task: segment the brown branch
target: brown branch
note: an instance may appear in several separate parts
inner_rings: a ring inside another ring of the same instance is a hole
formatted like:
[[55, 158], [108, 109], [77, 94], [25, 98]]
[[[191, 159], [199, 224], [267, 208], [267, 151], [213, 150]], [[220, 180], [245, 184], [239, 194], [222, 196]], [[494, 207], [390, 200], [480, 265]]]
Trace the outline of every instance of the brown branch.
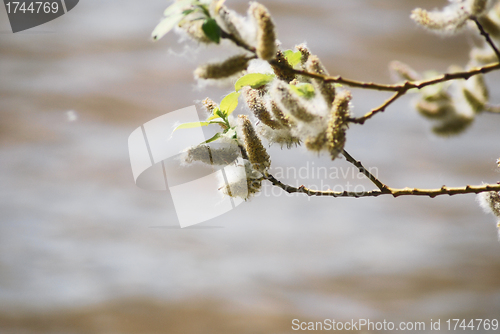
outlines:
[[363, 124], [368, 119], [372, 117], [376, 114], [383, 111], [391, 104], [404, 95], [411, 89], [421, 89], [428, 86], [444, 82], [458, 79], [462, 79], [466, 80], [475, 75], [488, 73], [489, 72], [500, 69], [500, 63], [495, 63], [476, 68], [474, 68], [467, 71], [443, 74], [435, 78], [427, 80], [411, 82], [412, 81], [407, 81], [402, 84], [398, 85], [399, 89], [391, 98], [387, 100], [380, 106], [372, 110], [359, 118], [352, 118], [348, 121], [358, 124]]
[[479, 30], [481, 35], [485, 38], [486, 41], [491, 47], [494, 51], [496, 55], [500, 62], [500, 53], [498, 49], [492, 40], [489, 34], [485, 31], [483, 27], [480, 23], [476, 17], [470, 19], [473, 21], [474, 21]]
[[268, 173], [265, 178], [275, 186], [279, 187], [288, 193], [302, 193], [311, 196], [351, 197], [359, 198], [362, 197], [377, 197], [383, 195], [390, 195], [395, 198], [401, 196], [426, 196], [432, 198], [442, 195], [472, 194], [471, 193], [476, 194], [489, 191], [500, 191], [500, 184], [488, 184], [480, 186], [450, 187], [444, 186], [438, 189], [429, 189], [407, 188], [399, 189], [387, 187], [384, 192], [377, 190], [365, 192], [348, 192], [350, 191], [337, 192], [329, 190], [323, 191], [310, 189], [302, 185], [298, 187], [287, 185], [278, 180]]
[[364, 122], [368, 119], [372, 117], [377, 113], [385, 111], [386, 108], [400, 97], [406, 93], [407, 92], [405, 92], [400, 91], [395, 93], [392, 97], [386, 100], [383, 104], [367, 113], [363, 116], [358, 118], [351, 118], [350, 117], [349, 122], [359, 124], [364, 124]]
[[[471, 18], [475, 23], [486, 40], [494, 50], [499, 59], [499, 62], [472, 69], [465, 71], [450, 73], [446, 73], [431, 79], [418, 81], [408, 81], [398, 84], [381, 84], [370, 82], [365, 82], [349, 79], [345, 79], [340, 76], [329, 76], [288, 67], [276, 60], [270, 60], [269, 63], [274, 66], [278, 67], [295, 74], [321, 80], [325, 82], [344, 84], [350, 87], [382, 91], [391, 91], [396, 93], [378, 107], [373, 109], [361, 117], [348, 119], [351, 123], [362, 124], [376, 114], [384, 111], [391, 104], [412, 89], [421, 89], [428, 86], [457, 79], [462, 79], [466, 80], [475, 75], [488, 73], [492, 71], [500, 69], [500, 53], [491, 39], [489, 35], [484, 29], [477, 19]], [[243, 48], [248, 51], [255, 54], [255, 48], [248, 45], [231, 34], [221, 30], [221, 37], [230, 40], [238, 46]]]
[[221, 38], [230, 40], [231, 41], [236, 45], [254, 54], [256, 54], [256, 49], [237, 38], [232, 34], [228, 33], [222, 29], [220, 30], [221, 34]]
[[381, 192], [386, 193], [388, 188], [388, 187], [379, 180], [364, 167], [360, 161], [358, 161], [351, 156], [347, 151], [343, 150], [342, 154], [343, 154], [347, 161], [354, 165], [354, 166], [358, 168], [359, 172], [364, 175], [373, 183], [377, 186]]

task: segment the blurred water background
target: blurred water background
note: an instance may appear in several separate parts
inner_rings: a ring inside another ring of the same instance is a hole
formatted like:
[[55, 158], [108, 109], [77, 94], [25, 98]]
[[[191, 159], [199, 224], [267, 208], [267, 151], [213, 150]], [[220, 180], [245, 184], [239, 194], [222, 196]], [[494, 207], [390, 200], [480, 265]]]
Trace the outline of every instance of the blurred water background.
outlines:
[[[181, 44], [173, 33], [155, 44], [148, 39], [168, 2], [161, 0], [137, 1], [84, 0], [69, 13], [52, 22], [24, 32], [11, 34], [5, 10], [0, 11], [0, 332], [4, 333], [290, 333], [294, 317], [306, 321], [368, 319], [375, 321], [426, 321], [453, 318], [498, 318], [500, 311], [500, 249], [493, 217], [483, 213], [472, 195], [435, 198], [396, 198], [338, 199], [291, 196], [267, 185], [263, 194], [226, 214], [189, 229], [180, 229], [169, 193], [141, 190], [133, 183], [126, 138], [138, 126], [158, 116], [188, 106], [208, 96], [219, 100], [230, 88], [197, 88], [191, 73], [200, 61], [224, 56], [224, 50]], [[409, 19], [410, 10], [418, 6], [430, 9], [444, 5], [446, 1], [350, 0], [263, 0], [273, 14], [284, 50], [306, 41], [333, 74], [366, 81], [392, 82], [386, 64], [395, 59], [412, 64], [416, 69], [444, 71], [451, 63], [465, 65], [473, 38], [466, 34], [451, 38], [437, 37], [417, 28]], [[367, 166], [377, 167], [379, 177], [393, 187], [441, 187], [500, 181], [494, 162], [499, 156], [499, 116], [482, 114], [464, 136], [443, 140], [432, 135], [429, 122], [420, 118], [410, 106], [411, 96], [406, 96], [363, 126], [351, 126], [346, 149]], [[300, 149], [290, 151], [272, 147], [273, 168], [352, 167], [344, 161], [333, 162]], [[359, 116], [378, 105], [388, 96], [383, 93], [354, 90], [354, 112]], [[371, 184], [349, 177], [322, 181], [328, 186], [356, 184], [371, 188]], [[499, 74], [488, 75], [493, 102], [500, 102]], [[289, 183], [322, 186], [320, 178], [295, 179], [284, 177]], [[243, 14], [248, 2], [232, 0], [226, 3]]]

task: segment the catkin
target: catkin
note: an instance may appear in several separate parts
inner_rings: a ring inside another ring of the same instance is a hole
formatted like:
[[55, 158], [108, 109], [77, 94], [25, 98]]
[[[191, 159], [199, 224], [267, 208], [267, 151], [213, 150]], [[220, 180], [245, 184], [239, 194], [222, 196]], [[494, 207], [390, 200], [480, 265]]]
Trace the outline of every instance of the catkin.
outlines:
[[243, 71], [247, 69], [249, 61], [252, 59], [245, 55], [236, 55], [220, 63], [212, 63], [201, 66], [195, 70], [195, 77], [202, 79], [217, 79], [226, 78], [236, 74]]
[[305, 145], [308, 150], [316, 152], [319, 152], [323, 150], [327, 147], [327, 142], [326, 131], [321, 131], [317, 136], [313, 137], [308, 137], [305, 141]]
[[259, 91], [251, 88], [247, 86], [247, 87], [243, 88], [242, 92], [245, 100], [249, 108], [257, 118], [264, 124], [268, 126], [272, 129], [278, 129], [282, 127], [280, 123], [273, 119], [266, 106], [265, 102], [260, 95]]
[[408, 65], [402, 62], [398, 61], [392, 61], [389, 66], [390, 70], [396, 74], [400, 77], [405, 80], [412, 81], [417, 81], [421, 79], [421, 77], [418, 72], [414, 70]]
[[301, 54], [301, 63], [304, 67], [308, 59], [311, 54], [305, 44], [299, 44], [301, 45], [296, 45], [295, 47]]
[[240, 41], [244, 41], [243, 40], [237, 26], [241, 24], [240, 19], [234, 11], [228, 9], [225, 5], [220, 5], [218, 13], [218, 17], [226, 31]]
[[249, 12], [254, 19], [256, 23], [257, 29], [257, 39], [256, 52], [258, 57], [264, 60], [270, 60], [274, 58], [277, 51], [276, 40], [275, 27], [270, 14], [265, 6], [256, 2], [252, 2], [249, 8]]
[[333, 161], [343, 150], [346, 142], [346, 131], [348, 123], [349, 111], [349, 104], [352, 98], [350, 92], [344, 91], [337, 95], [333, 105], [331, 115], [326, 132], [327, 148]]
[[[329, 83], [324, 81], [320, 79], [311, 79], [314, 86], [315, 90], [320, 92], [326, 102], [328, 107], [332, 106], [332, 104], [335, 98], [335, 87], [334, 83]], [[324, 75], [329, 75], [325, 69], [321, 63], [318, 57], [314, 55], [310, 55], [308, 59], [306, 66], [306, 70], [312, 73]]]
[[284, 127], [287, 128], [291, 128], [294, 124], [292, 120], [282, 111], [274, 101], [270, 101], [270, 106], [271, 112], [276, 120]]
[[483, 208], [484, 209], [489, 211], [495, 215], [495, 216], [500, 218], [500, 193], [495, 191], [490, 191], [492, 192], [486, 192], [479, 194], [479, 197], [480, 203]]
[[293, 69], [285, 57], [282, 51], [278, 50], [276, 54], [275, 62], [279, 65], [271, 64], [271, 66], [277, 78], [279, 79], [290, 83], [291, 81], [295, 79], [296, 75], [295, 74], [292, 70]]
[[472, 123], [474, 119], [460, 114], [455, 113], [447, 119], [441, 123], [433, 127], [432, 130], [435, 134], [442, 136], [451, 136], [459, 134], [466, 130]]
[[208, 38], [202, 28], [203, 24], [203, 20], [187, 20], [187, 19], [180, 22], [179, 27], [185, 31], [190, 38], [196, 41], [207, 44], [214, 42], [209, 38]]
[[217, 103], [208, 97], [201, 102], [209, 115], [215, 114], [214, 113], [219, 107]]
[[247, 152], [249, 160], [253, 164], [254, 168], [260, 171], [263, 171], [270, 166], [270, 158], [263, 145], [260, 139], [254, 129], [252, 124], [246, 115], [239, 115], [239, 118], [243, 133], [246, 152]]
[[203, 163], [211, 165], [228, 165], [239, 157], [239, 150], [237, 144], [214, 148], [204, 144], [192, 147], [192, 148], [188, 149], [187, 154], [185, 161], [187, 163], [191, 163], [195, 161], [203, 162]]
[[432, 31], [440, 33], [454, 33], [464, 26], [469, 16], [469, 15], [461, 6], [450, 6], [441, 11], [429, 12], [423, 9], [419, 8], [414, 9], [410, 17], [413, 20], [418, 24]]
[[294, 117], [298, 120], [305, 122], [310, 122], [317, 118], [315, 115], [309, 112], [304, 104], [302, 99], [296, 94], [292, 92], [287, 84], [281, 81], [277, 81], [271, 89], [271, 96], [276, 97], [278, 103], [280, 103], [283, 107], [286, 110]]

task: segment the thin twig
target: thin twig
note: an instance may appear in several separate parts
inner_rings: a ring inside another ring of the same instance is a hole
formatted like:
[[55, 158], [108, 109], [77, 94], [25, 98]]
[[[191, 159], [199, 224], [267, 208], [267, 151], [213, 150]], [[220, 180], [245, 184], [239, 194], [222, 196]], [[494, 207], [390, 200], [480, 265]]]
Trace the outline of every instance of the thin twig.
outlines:
[[478, 186], [452, 187], [444, 186], [438, 189], [429, 189], [407, 188], [400, 189], [392, 188], [386, 188], [385, 192], [378, 190], [363, 192], [352, 192], [348, 191], [338, 192], [329, 190], [325, 191], [310, 189], [302, 185], [298, 187], [294, 187], [283, 183], [269, 174], [264, 177], [274, 185], [281, 188], [288, 193], [303, 193], [309, 196], [320, 196], [343, 197], [353, 197], [357, 198], [364, 197], [377, 197], [383, 195], [390, 195], [395, 198], [401, 196], [426, 196], [432, 198], [443, 195], [471, 194], [472, 193], [476, 194], [491, 191], [500, 191], [500, 184], [489, 184]]
[[[393, 96], [378, 107], [373, 109], [361, 117], [348, 119], [351, 123], [362, 124], [376, 114], [384, 111], [391, 104], [412, 89], [421, 89], [428, 86], [457, 79], [462, 79], [466, 80], [473, 76], [480, 74], [485, 74], [500, 69], [500, 57], [500, 53], [492, 41], [489, 35], [483, 28], [481, 24], [475, 18], [471, 19], [475, 22], [482, 34], [490, 45], [494, 50], [499, 59], [499, 62], [487, 65], [477, 68], [473, 68], [465, 71], [443, 74], [431, 79], [418, 81], [407, 81], [397, 84], [382, 84], [370, 82], [365, 82], [349, 79], [345, 79], [340, 76], [329, 76], [288, 67], [284, 68], [284, 65], [275, 60], [270, 60], [269, 63], [274, 66], [282, 68], [295, 74], [321, 80], [326, 82], [343, 84], [350, 87], [382, 91], [392, 91], [396, 93]], [[252, 53], [256, 52], [255, 48], [248, 45], [241, 41], [231, 34], [221, 30], [221, 37], [232, 41], [237, 45]]]
[[500, 62], [500, 53], [498, 49], [492, 40], [489, 34], [485, 31], [483, 27], [480, 23], [476, 17], [470, 19], [473, 21], [474, 21], [479, 30], [481, 35], [485, 38], [486, 41], [491, 47], [494, 51], [496, 55]]
[[366, 176], [369, 180], [377, 186], [381, 192], [387, 192], [388, 187], [379, 180], [364, 167], [360, 161], [358, 161], [351, 156], [346, 150], [343, 150], [342, 154], [343, 154], [347, 161], [354, 165], [354, 166], [358, 168], [359, 172]]
[[377, 113], [385, 111], [386, 108], [400, 97], [405, 94], [404, 92], [400, 91], [395, 93], [392, 97], [386, 100], [383, 104], [367, 113], [364, 116], [356, 118], [351, 118], [350, 117], [349, 122], [360, 124], [364, 124], [364, 122], [368, 119], [372, 117]]
[[242, 41], [238, 38], [237, 38], [232, 34], [228, 33], [222, 29], [220, 30], [221, 34], [221, 38], [230, 40], [231, 41], [236, 45], [252, 53], [256, 54], [256, 50], [254, 47], [250, 46], [243, 41]]

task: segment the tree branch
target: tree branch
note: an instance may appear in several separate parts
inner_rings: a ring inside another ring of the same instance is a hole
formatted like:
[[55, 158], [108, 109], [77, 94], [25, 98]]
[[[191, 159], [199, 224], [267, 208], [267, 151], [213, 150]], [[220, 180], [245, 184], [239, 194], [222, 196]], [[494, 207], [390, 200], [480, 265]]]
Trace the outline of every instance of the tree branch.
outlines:
[[366, 176], [369, 180], [377, 186], [381, 192], [386, 193], [388, 188], [388, 187], [379, 180], [364, 167], [361, 162], [356, 160], [345, 150], [343, 150], [342, 154], [343, 154], [347, 161], [354, 165], [354, 166], [358, 168], [359, 172]]
[[479, 30], [481, 35], [485, 38], [486, 41], [491, 47], [494, 51], [496, 55], [500, 62], [500, 53], [498, 49], [492, 40], [489, 34], [485, 31], [483, 27], [480, 23], [476, 17], [470, 19], [473, 21], [474, 21]]
[[351, 197], [357, 198], [364, 197], [377, 197], [383, 195], [391, 195], [395, 198], [401, 196], [426, 196], [432, 198], [442, 195], [472, 194], [471, 193], [476, 194], [491, 191], [500, 191], [500, 184], [488, 184], [480, 186], [450, 187], [444, 186], [438, 189], [429, 189], [407, 188], [399, 189], [387, 187], [384, 192], [379, 190], [364, 192], [348, 192], [350, 191], [337, 192], [329, 190], [323, 191], [310, 189], [302, 185], [298, 187], [294, 187], [283, 183], [275, 178], [270, 174], [268, 174], [264, 177], [275, 186], [279, 187], [288, 193], [302, 193], [311, 196]]
[[[488, 43], [494, 50], [499, 59], [498, 63], [489, 64], [481, 67], [459, 72], [450, 73], [446, 73], [431, 79], [418, 81], [408, 81], [398, 84], [381, 84], [370, 82], [365, 82], [342, 78], [341, 76], [328, 76], [288, 67], [281, 63], [275, 60], [270, 60], [269, 63], [274, 66], [278, 67], [295, 74], [321, 80], [325, 82], [344, 84], [350, 87], [382, 91], [391, 91], [396, 93], [378, 107], [370, 111], [363, 116], [349, 119], [350, 123], [363, 124], [369, 119], [378, 113], [385, 111], [386, 108], [402, 96], [412, 89], [421, 89], [428, 86], [457, 79], [462, 79], [466, 80], [475, 75], [488, 73], [500, 69], [500, 53], [491, 39], [489, 35], [484, 29], [477, 19], [471, 18], [476, 24]], [[221, 30], [221, 37], [230, 40], [238, 46], [243, 48], [248, 51], [255, 54], [256, 49], [241, 41], [231, 34]]]

